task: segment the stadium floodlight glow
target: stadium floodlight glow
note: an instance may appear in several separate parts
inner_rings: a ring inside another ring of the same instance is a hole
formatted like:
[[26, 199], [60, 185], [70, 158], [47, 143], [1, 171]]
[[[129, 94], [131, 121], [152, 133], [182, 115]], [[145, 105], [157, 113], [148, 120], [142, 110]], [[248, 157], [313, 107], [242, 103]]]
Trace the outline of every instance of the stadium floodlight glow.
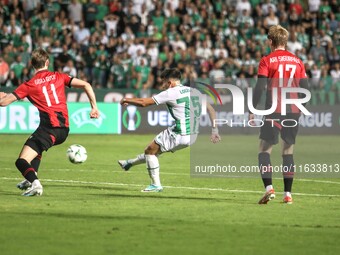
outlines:
[[[253, 114], [265, 116], [274, 113], [277, 106], [277, 99], [279, 95], [281, 98], [281, 108], [282, 110], [281, 115], [286, 115], [286, 105], [295, 105], [303, 114], [308, 115], [313, 115], [302, 105], [308, 102], [311, 98], [311, 93], [308, 89], [293, 87], [281, 87], [280, 90], [280, 96], [277, 88], [272, 88], [272, 105], [270, 109], [264, 110], [259, 110], [255, 109], [252, 102], [253, 94], [253, 88], [247, 88], [247, 98], [248, 108]], [[235, 85], [229, 84], [216, 84], [214, 88], [223, 89], [227, 89], [231, 92], [233, 100], [233, 115], [241, 115], [245, 114], [244, 105], [245, 101], [243, 92], [240, 88]], [[293, 98], [291, 99], [286, 95], [290, 93], [295, 93], [304, 94], [305, 97], [301, 98]]]

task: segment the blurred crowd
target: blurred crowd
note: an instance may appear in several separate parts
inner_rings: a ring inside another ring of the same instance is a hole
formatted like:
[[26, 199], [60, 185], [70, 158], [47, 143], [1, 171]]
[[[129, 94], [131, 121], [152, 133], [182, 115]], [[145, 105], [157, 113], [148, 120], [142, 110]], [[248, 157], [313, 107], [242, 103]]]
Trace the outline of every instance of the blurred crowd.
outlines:
[[220, 82], [233, 82], [244, 89], [255, 84], [258, 64], [261, 57], [271, 52], [267, 43], [267, 30], [272, 25], [280, 24], [289, 30], [290, 36], [287, 48], [304, 61], [313, 91], [313, 103], [328, 103], [333, 104], [340, 101], [340, 9], [339, 0], [181, 0], [111, 0], [0, 0], [0, 84], [7, 87], [16, 86], [31, 77], [33, 71], [29, 61], [30, 54], [36, 47], [42, 47], [50, 53], [50, 70], [61, 71], [88, 81], [97, 88], [127, 88], [139, 90], [157, 89], [162, 69], [175, 66], [181, 70], [184, 79], [194, 79], [209, 83]]

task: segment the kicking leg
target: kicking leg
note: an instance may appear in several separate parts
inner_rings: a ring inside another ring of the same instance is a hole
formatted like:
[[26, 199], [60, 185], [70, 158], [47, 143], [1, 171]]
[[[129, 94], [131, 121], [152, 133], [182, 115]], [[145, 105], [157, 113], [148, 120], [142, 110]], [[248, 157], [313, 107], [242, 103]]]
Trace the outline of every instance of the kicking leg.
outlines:
[[118, 160], [118, 164], [120, 165], [123, 170], [127, 171], [133, 166], [138, 165], [144, 163], [145, 163], [145, 155], [144, 153], [142, 154], [138, 154], [136, 158], [125, 160]]
[[[130, 159], [126, 160], [118, 160], [118, 163], [121, 167], [123, 169], [126, 171], [127, 171], [133, 166], [139, 165], [144, 163], [146, 162], [145, 155], [144, 153], [140, 154], [136, 156], [138, 157]], [[161, 154], [157, 154], [156, 157], [157, 157]]]
[[[134, 158], [126, 160], [118, 160], [118, 163], [121, 167], [123, 169], [126, 171], [127, 171], [133, 166], [135, 166], [141, 164], [146, 163], [146, 159], [145, 154], [147, 153], [143, 153], [138, 155]], [[160, 151], [156, 153], [156, 157], [157, 157], [162, 153], [160, 149], [157, 150]], [[148, 147], [144, 150], [146, 151], [148, 148], [154, 141], [152, 141]], [[159, 147], [159, 146], [157, 143], [156, 145]]]

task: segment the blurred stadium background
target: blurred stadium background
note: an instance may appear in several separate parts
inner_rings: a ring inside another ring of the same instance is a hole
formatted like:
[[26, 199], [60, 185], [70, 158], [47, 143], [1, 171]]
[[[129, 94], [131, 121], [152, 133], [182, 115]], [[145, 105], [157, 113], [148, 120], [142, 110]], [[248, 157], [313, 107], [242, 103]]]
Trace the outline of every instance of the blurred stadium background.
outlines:
[[210, 1], [170, 0], [157, 1], [149, 0], [112, 1], [104, 0], [1, 0], [0, 5], [0, 82], [2, 87], [14, 87], [30, 77], [32, 70], [29, 60], [30, 52], [37, 47], [44, 47], [51, 55], [51, 63], [50, 70], [62, 71], [90, 82], [98, 89], [131, 89], [135, 95], [148, 95], [150, 89], [157, 89], [160, 72], [167, 67], [178, 67], [183, 72], [183, 79], [192, 78], [211, 83], [217, 81], [234, 82], [238, 79], [249, 78], [249, 82], [239, 82], [242, 88], [255, 85], [252, 79], [256, 77], [257, 66], [261, 57], [269, 52], [266, 42], [266, 31], [271, 25], [281, 24], [291, 32], [287, 48], [303, 60], [312, 83], [313, 97], [312, 104], [332, 104], [339, 103], [340, 79], [340, 29], [339, 25], [340, 9], [338, 0], [223, 0]]
[[[296, 203], [291, 207], [285, 207], [277, 201], [267, 207], [258, 207], [257, 200], [262, 191], [261, 180], [249, 178], [191, 178], [190, 173], [190, 150], [161, 157], [161, 172], [166, 192], [149, 196], [138, 192], [149, 180], [143, 165], [126, 174], [116, 167], [116, 160], [140, 153], [155, 134], [171, 124], [172, 120], [165, 108], [138, 109], [134, 107], [122, 108], [118, 103], [123, 96], [148, 96], [158, 92], [159, 76], [165, 67], [178, 67], [182, 72], [184, 81], [190, 79], [210, 84], [229, 83], [237, 85], [243, 90], [255, 86], [257, 67], [260, 58], [271, 50], [266, 45], [266, 32], [271, 25], [280, 24], [287, 28], [291, 35], [287, 47], [304, 61], [311, 85], [312, 98], [308, 106], [313, 116], [302, 116], [295, 161], [301, 164], [319, 163], [339, 164], [340, 104], [340, 5], [338, 0], [210, 0], [159, 0], [106, 1], [102, 0], [0, 0], [0, 90], [9, 92], [33, 75], [29, 57], [33, 49], [43, 46], [51, 55], [49, 70], [61, 71], [90, 82], [94, 87], [102, 116], [100, 120], [89, 121], [85, 95], [77, 90], [67, 90], [71, 129], [71, 134], [66, 143], [47, 152], [41, 167], [42, 182], [45, 188], [43, 197], [27, 201], [14, 186], [21, 179], [13, 164], [26, 137], [37, 127], [39, 120], [37, 110], [27, 102], [18, 102], [0, 110], [0, 153], [1, 157], [0, 190], [0, 247], [3, 254], [114, 254], [164, 253], [169, 254], [261, 254], [269, 252], [275, 254], [339, 254], [339, 179], [318, 179], [297, 180], [294, 189]], [[238, 164], [256, 164], [257, 137], [258, 129], [222, 126], [220, 130], [223, 139], [220, 146], [228, 157]], [[89, 159], [85, 164], [76, 166], [64, 160], [66, 148], [73, 143], [80, 143], [88, 149]], [[239, 121], [239, 117], [232, 116], [232, 97], [227, 91], [219, 90], [224, 105], [215, 105], [219, 117]], [[210, 132], [209, 123], [203, 115], [201, 123], [203, 133]], [[281, 164], [280, 154], [273, 156], [273, 164]], [[278, 190], [282, 188], [281, 180], [275, 180]]]

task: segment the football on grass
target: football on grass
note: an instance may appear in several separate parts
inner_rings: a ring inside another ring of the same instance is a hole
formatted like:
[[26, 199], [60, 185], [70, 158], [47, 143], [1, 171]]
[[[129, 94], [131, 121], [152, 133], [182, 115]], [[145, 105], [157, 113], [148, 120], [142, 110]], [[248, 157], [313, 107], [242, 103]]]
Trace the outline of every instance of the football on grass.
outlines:
[[87, 158], [87, 153], [85, 148], [81, 145], [77, 144], [72, 144], [67, 150], [67, 156], [70, 162], [75, 164], [79, 164], [85, 162]]

